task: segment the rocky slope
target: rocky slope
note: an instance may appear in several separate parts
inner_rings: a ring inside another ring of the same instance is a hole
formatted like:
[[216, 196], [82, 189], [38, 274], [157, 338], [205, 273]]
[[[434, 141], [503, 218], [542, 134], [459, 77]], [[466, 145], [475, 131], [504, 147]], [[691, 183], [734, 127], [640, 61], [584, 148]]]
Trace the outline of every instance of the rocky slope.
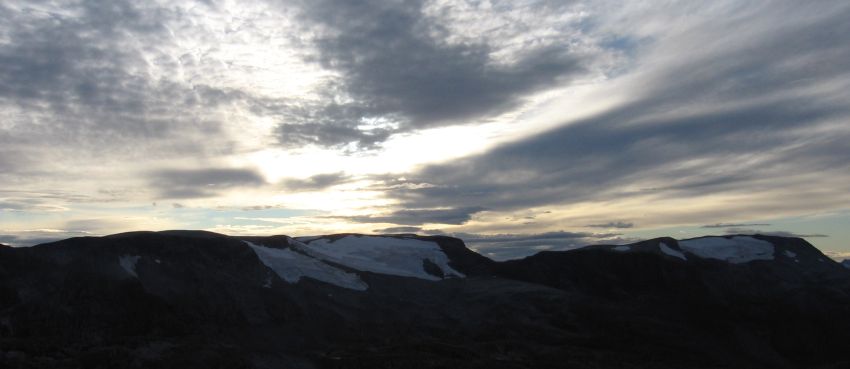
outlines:
[[215, 367], [228, 368], [428, 368], [436, 367], [493, 368], [836, 368], [848, 366], [844, 353], [850, 334], [850, 272], [801, 239], [763, 236], [713, 237], [679, 241], [666, 237], [623, 246], [593, 246], [565, 252], [543, 252], [521, 260], [496, 263], [466, 248], [461, 240], [449, 237], [336, 235], [295, 239], [284, 236], [239, 238], [198, 231], [131, 232], [103, 237], [76, 238], [27, 248], [0, 248], [0, 368], [41, 368], [124, 367], [155, 368]]

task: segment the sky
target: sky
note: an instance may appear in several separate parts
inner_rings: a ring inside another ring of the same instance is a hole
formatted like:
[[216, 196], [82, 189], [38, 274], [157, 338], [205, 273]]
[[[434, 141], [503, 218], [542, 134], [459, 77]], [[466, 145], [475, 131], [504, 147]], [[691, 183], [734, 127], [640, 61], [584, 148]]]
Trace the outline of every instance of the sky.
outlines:
[[251, 0], [147, 1], [113, 0], [1, 0], [0, 5], [0, 243], [23, 246], [64, 238], [138, 230], [201, 229], [234, 235], [311, 235], [343, 232], [445, 234], [463, 237], [475, 250], [501, 260], [548, 249], [567, 249], [589, 244], [623, 243], [645, 238], [760, 233], [803, 237], [834, 258], [850, 257], [850, 21], [850, 1], [660, 1]]

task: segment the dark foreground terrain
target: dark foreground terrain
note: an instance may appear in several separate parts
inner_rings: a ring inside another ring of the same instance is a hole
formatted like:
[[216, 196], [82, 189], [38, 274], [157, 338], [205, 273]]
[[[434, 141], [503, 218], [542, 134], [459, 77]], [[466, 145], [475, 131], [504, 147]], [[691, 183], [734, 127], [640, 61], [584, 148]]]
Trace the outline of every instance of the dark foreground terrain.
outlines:
[[172, 231], [128, 233], [104, 237], [75, 238], [28, 248], [0, 247], [0, 368], [674, 368], [849, 368], [850, 360], [850, 272], [801, 239], [763, 236], [752, 236], [770, 247], [768, 253], [749, 261], [698, 256], [670, 238], [649, 240], [625, 247], [595, 246], [564, 252], [543, 252], [521, 260], [496, 263], [467, 249], [461, 240], [445, 237], [391, 236], [395, 240], [432, 242], [442, 254], [409, 262], [416, 254], [393, 251], [375, 256], [385, 264], [357, 264], [351, 256], [334, 258], [320, 252], [355, 245], [368, 251], [369, 242], [383, 242], [381, 237], [334, 236], [296, 241], [284, 236], [239, 238], [204, 232]]

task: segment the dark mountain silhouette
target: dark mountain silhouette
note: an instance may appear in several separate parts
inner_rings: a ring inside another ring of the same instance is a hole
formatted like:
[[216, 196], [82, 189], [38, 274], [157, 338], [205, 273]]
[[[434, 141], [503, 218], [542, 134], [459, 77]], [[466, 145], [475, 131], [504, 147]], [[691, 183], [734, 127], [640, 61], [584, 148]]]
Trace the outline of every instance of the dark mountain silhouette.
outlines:
[[623, 246], [592, 246], [570, 251], [542, 252], [524, 259], [496, 263], [466, 248], [462, 241], [452, 237], [403, 235], [367, 236], [344, 234], [316, 237], [232, 237], [200, 231], [130, 232], [104, 237], [80, 237], [32, 247], [0, 249], [0, 367], [9, 368], [479, 368], [847, 368], [846, 348], [850, 338], [850, 272], [802, 239], [766, 236], [728, 236], [679, 241], [665, 237]]

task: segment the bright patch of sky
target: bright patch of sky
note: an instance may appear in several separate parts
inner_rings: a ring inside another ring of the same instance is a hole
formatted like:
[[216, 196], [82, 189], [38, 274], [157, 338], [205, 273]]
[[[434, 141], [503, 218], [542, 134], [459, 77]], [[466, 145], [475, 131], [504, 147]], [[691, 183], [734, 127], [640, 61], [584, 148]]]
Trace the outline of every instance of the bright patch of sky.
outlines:
[[502, 241], [523, 239], [529, 250], [561, 248], [596, 242], [619, 242], [657, 236], [689, 237], [710, 234], [769, 232], [800, 235], [835, 257], [850, 252], [850, 149], [850, 48], [848, 43], [850, 7], [845, 1], [797, 2], [626, 3], [607, 1], [329, 1], [116, 1], [105, 3], [86, 1], [7, 1], [0, 8], [0, 242], [21, 245], [69, 236], [149, 229], [199, 228], [233, 234], [312, 234], [390, 230], [473, 235], [504, 257], [519, 255]]

